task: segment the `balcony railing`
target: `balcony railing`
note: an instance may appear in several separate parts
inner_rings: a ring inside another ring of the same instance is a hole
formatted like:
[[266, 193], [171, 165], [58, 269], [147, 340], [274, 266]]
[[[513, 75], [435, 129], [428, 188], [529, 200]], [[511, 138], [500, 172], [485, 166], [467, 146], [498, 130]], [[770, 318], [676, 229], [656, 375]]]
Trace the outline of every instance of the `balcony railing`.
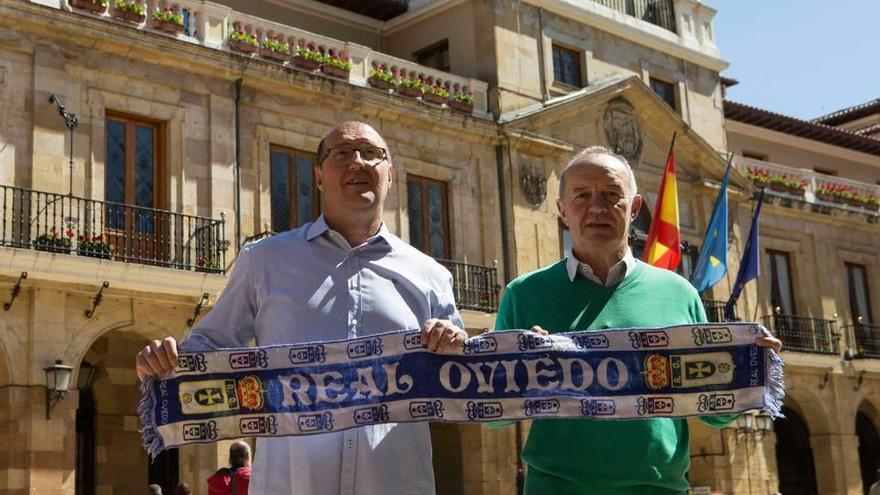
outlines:
[[775, 336], [782, 340], [785, 350], [825, 354], [836, 354], [838, 350], [838, 342], [841, 335], [835, 331], [835, 321], [797, 315], [781, 314], [777, 314], [764, 317], [765, 325], [771, 332]]
[[[294, 70], [301, 70], [339, 80], [358, 86], [369, 87], [373, 69], [384, 67], [389, 74], [392, 68], [404, 79], [419, 78], [423, 81], [438, 82], [452, 93], [455, 89], [464, 94], [471, 94], [475, 100], [471, 108], [474, 114], [487, 118], [492, 118], [488, 111], [488, 82], [459, 76], [375, 51], [367, 47], [314, 33], [236, 11], [224, 5], [202, 0], [133, 0], [146, 9], [146, 19], [127, 20], [115, 10], [114, 1], [106, 8], [91, 9], [92, 1], [83, 3], [89, 8], [71, 7], [71, 3], [78, 0], [63, 0], [61, 8], [129, 25], [133, 29], [164, 34], [183, 42], [200, 45], [250, 59], [255, 58]], [[348, 60], [351, 68], [340, 70], [320, 68], [321, 60], [310, 66], [296, 63], [301, 59], [294, 60], [297, 47], [312, 47], [321, 58], [334, 53], [341, 60]], [[167, 9], [180, 16], [181, 26], [155, 22], [151, 14]], [[456, 109], [460, 109], [452, 95], [436, 100], [427, 95], [423, 96], [412, 95], [414, 99]], [[289, 53], [261, 49], [264, 41], [285, 46]], [[240, 32], [245, 41], [233, 41], [229, 36]], [[389, 92], [384, 85], [377, 90]]]
[[225, 273], [225, 254], [226, 246], [224, 221], [156, 209], [102, 201], [0, 185], [0, 246], [37, 250], [55, 253], [213, 273]]
[[[725, 309], [726, 301], [722, 301], [703, 299], [702, 302], [709, 322], [716, 323], [721, 323], [730, 321], [725, 317]], [[734, 309], [734, 321], [738, 321], [735, 311], [735, 306]]]
[[845, 326], [844, 330], [848, 343], [848, 347], [856, 358], [880, 358], [880, 325], [859, 323]]
[[453, 277], [453, 291], [458, 309], [467, 309], [491, 313], [498, 312], [498, 297], [500, 289], [497, 280], [497, 268], [442, 259], [435, 260], [446, 267], [451, 273]]
[[880, 215], [880, 186], [848, 179], [819, 174], [810, 170], [791, 167], [737, 156], [735, 160], [735, 166], [742, 175], [751, 179], [756, 186], [766, 188], [765, 200], [772, 201], [777, 200], [784, 206], [800, 208], [808, 204], [814, 212], [829, 214], [835, 211], [866, 216], [871, 223], [877, 222]]
[[594, 0], [598, 3], [616, 11], [624, 13], [668, 30], [674, 33], [676, 32], [675, 12], [674, 11], [673, 0]]

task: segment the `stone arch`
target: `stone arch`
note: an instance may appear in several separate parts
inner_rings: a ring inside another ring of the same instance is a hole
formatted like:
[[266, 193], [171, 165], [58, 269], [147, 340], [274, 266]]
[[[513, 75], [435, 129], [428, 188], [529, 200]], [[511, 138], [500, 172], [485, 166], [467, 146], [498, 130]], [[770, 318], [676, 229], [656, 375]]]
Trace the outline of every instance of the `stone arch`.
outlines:
[[801, 413], [802, 409], [795, 401], [787, 399], [786, 404], [783, 408], [783, 414], [787, 417], [778, 419], [774, 423], [774, 432], [776, 439], [776, 452], [777, 470], [779, 482], [779, 491], [783, 493], [796, 493], [804, 495], [816, 495], [818, 491], [815, 458], [811, 443], [811, 431]]
[[834, 423], [831, 419], [831, 412], [828, 407], [830, 405], [818, 395], [805, 387], [800, 387], [796, 385], [786, 390], [786, 397], [784, 406], [796, 412], [803, 420], [812, 435], [831, 433], [834, 429]]
[[870, 487], [877, 479], [876, 472], [880, 465], [880, 409], [867, 398], [860, 403], [854, 416], [854, 428], [858, 441], [858, 450], [860, 469], [864, 493], [867, 493]]

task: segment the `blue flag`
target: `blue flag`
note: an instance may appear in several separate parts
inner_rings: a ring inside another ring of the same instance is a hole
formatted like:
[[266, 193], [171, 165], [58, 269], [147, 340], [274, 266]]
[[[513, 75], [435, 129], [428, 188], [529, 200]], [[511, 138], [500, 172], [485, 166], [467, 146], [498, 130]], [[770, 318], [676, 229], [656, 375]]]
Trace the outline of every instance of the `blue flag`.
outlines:
[[753, 216], [748, 239], [746, 243], [745, 249], [731, 295], [725, 306], [725, 318], [729, 321], [734, 321], [735, 317], [734, 308], [737, 301], [746, 283], [760, 275], [759, 229], [759, 218], [764, 197], [764, 190], [762, 188]]
[[701, 251], [691, 278], [691, 283], [699, 293], [703, 293], [719, 282], [725, 274], [727, 269], [728, 212], [727, 190], [728, 178], [732, 160], [729, 159], [723, 178], [721, 186], [706, 233]]

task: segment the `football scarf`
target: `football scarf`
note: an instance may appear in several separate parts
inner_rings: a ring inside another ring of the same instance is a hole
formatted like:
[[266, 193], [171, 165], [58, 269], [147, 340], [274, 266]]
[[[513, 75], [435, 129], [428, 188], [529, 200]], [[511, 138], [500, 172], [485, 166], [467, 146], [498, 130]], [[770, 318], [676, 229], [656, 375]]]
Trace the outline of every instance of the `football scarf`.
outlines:
[[705, 324], [650, 329], [613, 329], [542, 336], [528, 331], [493, 332], [466, 340], [462, 354], [435, 354], [422, 346], [419, 331], [394, 332], [342, 341], [221, 350], [181, 354], [172, 376], [161, 379], [149, 378], [141, 384], [142, 398], [138, 407], [145, 447], [152, 456], [170, 447], [250, 436], [312, 435], [372, 424], [418, 421], [475, 422], [545, 418], [624, 419], [725, 414], [761, 409], [774, 417], [779, 416], [784, 396], [783, 361], [770, 349], [753, 345], [756, 337], [770, 334], [762, 326], [751, 323]]

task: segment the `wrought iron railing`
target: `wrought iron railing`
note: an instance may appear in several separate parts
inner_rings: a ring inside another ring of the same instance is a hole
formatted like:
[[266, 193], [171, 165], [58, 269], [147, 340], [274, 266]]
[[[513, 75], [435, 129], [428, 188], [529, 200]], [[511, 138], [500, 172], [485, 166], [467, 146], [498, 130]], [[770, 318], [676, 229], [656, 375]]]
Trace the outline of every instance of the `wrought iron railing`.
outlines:
[[848, 347], [852, 353], [853, 357], [860, 358], [880, 358], [880, 325], [860, 323], [854, 323], [843, 328], [847, 337]]
[[246, 237], [242, 242], [242, 247], [250, 243], [258, 241], [262, 239], [274, 236], [276, 232], [269, 230], [268, 230]]
[[467, 309], [491, 313], [498, 312], [498, 297], [500, 289], [497, 280], [497, 268], [442, 259], [435, 260], [446, 267], [451, 273], [453, 277], [453, 291], [458, 309]]
[[[701, 299], [709, 322], [718, 323], [731, 321], [725, 316], [725, 309], [726, 301], [711, 300], [707, 299]], [[734, 318], [732, 321], [738, 321], [735, 311], [735, 306], [734, 308]]]
[[164, 210], [96, 200], [69, 195], [50, 193], [23, 188], [0, 185], [0, 246], [38, 250], [56, 253], [214, 273], [225, 273], [225, 252], [227, 247], [224, 221], [172, 212]]
[[596, 2], [614, 10], [624, 13], [668, 30], [672, 32], [676, 32], [675, 18], [673, 0], [595, 0]]
[[780, 313], [764, 317], [765, 326], [777, 337], [783, 342], [784, 350], [826, 354], [836, 354], [838, 350], [838, 342], [841, 336], [835, 329], [835, 320], [828, 320], [797, 315], [792, 315]]

